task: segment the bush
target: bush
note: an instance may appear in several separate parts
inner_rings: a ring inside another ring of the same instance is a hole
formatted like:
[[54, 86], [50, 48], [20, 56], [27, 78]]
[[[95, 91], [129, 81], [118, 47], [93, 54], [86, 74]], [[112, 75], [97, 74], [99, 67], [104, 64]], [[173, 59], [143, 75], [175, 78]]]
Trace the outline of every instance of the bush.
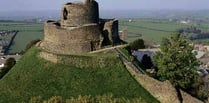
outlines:
[[151, 69], [152, 66], [153, 68], [153, 64], [151, 59], [150, 56], [149, 56], [145, 54], [142, 58], [141, 64], [142, 63], [146, 69]]
[[5, 67], [10, 68], [14, 66], [16, 62], [17, 61], [13, 58], [8, 58], [5, 63]]
[[[199, 66], [199, 62], [195, 56], [196, 55], [193, 51], [193, 46], [191, 46], [189, 41], [183, 38], [185, 37], [181, 34], [172, 34], [171, 37], [164, 41], [165, 44], [160, 46], [161, 51], [155, 53], [155, 54], [152, 59], [154, 64], [157, 66], [158, 70], [157, 75], [161, 81], [169, 80], [176, 88], [180, 88], [186, 91], [198, 86], [199, 84], [197, 80], [198, 76], [199, 77], [196, 71], [196, 67]], [[167, 45], [166, 43], [167, 41]]]
[[5, 63], [5, 66], [1, 69], [0, 76], [0, 80], [12, 67], [16, 64], [16, 60], [13, 58], [8, 58]]
[[133, 50], [144, 49], [145, 47], [144, 40], [142, 39], [138, 39], [134, 41], [129, 44], [131, 50]]
[[204, 77], [203, 78], [204, 83], [202, 83], [200, 87], [198, 89], [197, 93], [197, 97], [202, 100], [207, 100], [207, 99], [209, 96], [209, 75], [208, 75]]

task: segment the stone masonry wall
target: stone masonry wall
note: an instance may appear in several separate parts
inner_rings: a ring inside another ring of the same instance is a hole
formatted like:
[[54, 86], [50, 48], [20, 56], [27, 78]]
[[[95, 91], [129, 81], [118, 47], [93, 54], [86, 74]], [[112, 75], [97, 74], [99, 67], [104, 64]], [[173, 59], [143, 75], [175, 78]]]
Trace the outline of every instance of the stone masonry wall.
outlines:
[[162, 103], [203, 103], [203, 102], [193, 97], [187, 93], [181, 90], [180, 91], [182, 100], [180, 100], [179, 96], [178, 98], [178, 94], [176, 90], [169, 81], [162, 82], [154, 79], [148, 76], [143, 74], [139, 74], [134, 71], [130, 66], [125, 63], [124, 63], [127, 69], [131, 74], [137, 81], [139, 83], [147, 90], [157, 99]]
[[104, 21], [103, 34], [104, 38], [106, 41], [104, 42], [110, 42], [105, 44], [107, 44], [116, 45], [121, 43], [118, 30], [119, 29], [118, 26], [118, 20], [112, 19], [114, 20], [104, 20], [103, 23]]
[[70, 28], [62, 28], [54, 24], [56, 22], [46, 22], [44, 26], [44, 34], [45, 36], [43, 42], [41, 43], [41, 47], [46, 50], [54, 53], [61, 54], [74, 54], [78, 53], [89, 52], [93, 50], [99, 49], [100, 38], [101, 34], [99, 30], [99, 25], [94, 24], [81, 26], [82, 27]]
[[80, 26], [84, 24], [97, 23], [99, 23], [99, 10], [98, 3], [96, 1], [92, 0], [86, 0], [86, 2], [82, 3], [68, 3], [63, 6], [62, 11], [61, 25], [64, 26], [72, 27], [73, 26]]
[[123, 30], [119, 32], [120, 39], [124, 41], [127, 41], [128, 37], [127, 38], [128, 31], [127, 30]]
[[[44, 27], [44, 39], [40, 45], [42, 49], [43, 49], [49, 52], [57, 54], [75, 54], [86, 53], [92, 51], [94, 51], [106, 46], [115, 45], [121, 44], [121, 40], [118, 33], [118, 20], [112, 19], [108, 19], [103, 22], [99, 21], [99, 7], [98, 3], [94, 0], [87, 0], [84, 2], [72, 3], [70, 2], [65, 4], [62, 9], [62, 14], [61, 21], [58, 22], [50, 21], [45, 22]], [[103, 35], [105, 30], [106, 32], [105, 36]]]

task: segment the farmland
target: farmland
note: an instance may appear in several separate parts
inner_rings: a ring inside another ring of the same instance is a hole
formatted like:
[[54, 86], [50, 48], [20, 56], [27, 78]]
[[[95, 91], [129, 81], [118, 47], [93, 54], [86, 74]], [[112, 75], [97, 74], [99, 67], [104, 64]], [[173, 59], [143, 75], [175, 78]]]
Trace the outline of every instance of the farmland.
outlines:
[[147, 41], [151, 41], [157, 43], [159, 43], [163, 37], [168, 37], [170, 34], [175, 33], [180, 29], [183, 28], [188, 28], [192, 26], [194, 26], [200, 29], [204, 32], [208, 32], [209, 30], [209, 24], [207, 23], [200, 23], [195, 21], [190, 23], [184, 23], [186, 24], [180, 23], [179, 23], [176, 21], [174, 21], [166, 19], [119, 19], [120, 21], [120, 30], [127, 29], [128, 31], [128, 40], [129, 42], [134, 40], [138, 38], [142, 38]]
[[0, 30], [15, 30], [19, 31], [15, 38], [11, 47], [10, 48], [9, 53], [11, 54], [20, 52], [24, 50], [27, 44], [31, 41], [35, 39], [42, 39], [43, 37], [43, 24], [36, 24], [28, 23], [16, 22], [18, 23], [14, 22], [0, 22]]

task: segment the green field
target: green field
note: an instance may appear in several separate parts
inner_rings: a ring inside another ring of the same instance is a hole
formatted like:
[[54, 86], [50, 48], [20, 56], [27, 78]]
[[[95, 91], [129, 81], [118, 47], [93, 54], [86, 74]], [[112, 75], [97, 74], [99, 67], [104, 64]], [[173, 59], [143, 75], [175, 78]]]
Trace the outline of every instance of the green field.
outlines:
[[119, 19], [120, 21], [120, 30], [127, 29], [128, 31], [128, 40], [129, 42], [134, 40], [138, 38], [142, 38], [147, 41], [156, 42], [154, 43], [159, 43], [163, 37], [168, 37], [170, 34], [175, 33], [176, 33], [178, 29], [185, 28], [193, 26], [195, 26], [202, 30], [204, 32], [208, 32], [209, 30], [209, 24], [205, 23], [196, 23], [196, 22], [185, 24], [178, 23], [171, 21], [170, 21], [166, 19], [132, 19], [131, 18], [132, 22], [129, 22], [129, 19]]
[[22, 23], [17, 23], [13, 22], [9, 23], [4, 22], [0, 22], [0, 30], [17, 30], [19, 31], [14, 40], [13, 44], [10, 49], [9, 52], [10, 53], [17, 53], [23, 51], [28, 43], [33, 40], [36, 39], [42, 39], [43, 37], [43, 24], [38, 24]]
[[[53, 96], [60, 96], [67, 99], [67, 98], [74, 97], [76, 98], [80, 95], [84, 96], [86, 95], [90, 95], [94, 97], [98, 95], [112, 94], [114, 98], [125, 98], [129, 99], [140, 98], [142, 99], [143, 103], [158, 103], [158, 101], [152, 96], [139, 84], [135, 80], [129, 73], [115, 53], [110, 51], [102, 53], [95, 54], [81, 55], [60, 55], [62, 59], [61, 63], [55, 64], [39, 58], [37, 58], [37, 55], [41, 50], [36, 47], [33, 47], [23, 56], [6, 76], [0, 80], [0, 103], [15, 103], [28, 102], [31, 97], [40, 96], [45, 100], [49, 99]], [[68, 62], [71, 61], [71, 63]]]

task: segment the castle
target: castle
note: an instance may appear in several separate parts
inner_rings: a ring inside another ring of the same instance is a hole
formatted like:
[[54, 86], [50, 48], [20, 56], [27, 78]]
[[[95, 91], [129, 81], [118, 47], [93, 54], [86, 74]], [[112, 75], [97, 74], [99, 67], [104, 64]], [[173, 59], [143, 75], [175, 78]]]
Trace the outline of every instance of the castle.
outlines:
[[73, 3], [70, 2], [65, 4], [62, 9], [62, 13], [61, 20], [59, 21], [49, 21], [45, 22], [44, 27], [44, 40], [40, 43], [41, 48], [47, 51], [57, 54], [70, 54], [85, 53], [103, 48], [103, 47], [112, 45], [112, 46], [120, 44], [123, 42], [120, 38], [119, 36], [118, 29], [118, 20], [112, 19], [100, 19], [99, 16], [99, 7], [98, 3], [94, 0], [86, 0], [85, 2]]

